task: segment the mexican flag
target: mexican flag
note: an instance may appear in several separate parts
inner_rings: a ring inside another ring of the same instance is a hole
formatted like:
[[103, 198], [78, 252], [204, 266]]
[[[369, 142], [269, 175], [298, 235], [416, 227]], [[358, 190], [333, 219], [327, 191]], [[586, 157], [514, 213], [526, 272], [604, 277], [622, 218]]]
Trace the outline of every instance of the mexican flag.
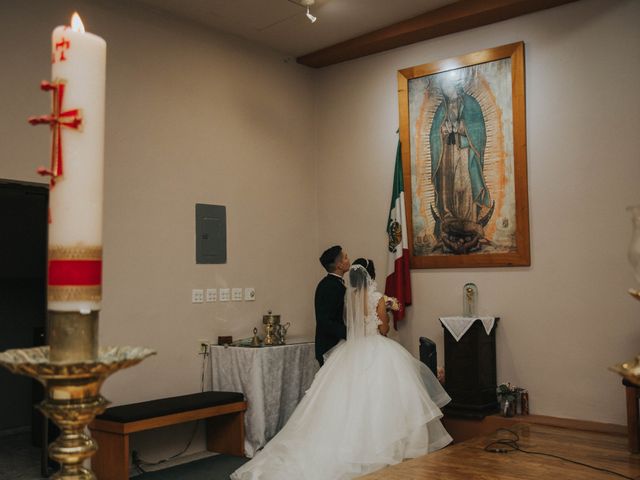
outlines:
[[397, 328], [397, 322], [403, 319], [405, 315], [405, 307], [411, 305], [412, 296], [411, 292], [410, 269], [404, 193], [403, 173], [400, 142], [398, 142], [395, 165], [392, 196], [387, 225], [388, 243], [388, 274], [385, 287], [385, 295], [397, 298], [400, 307], [398, 311], [394, 311], [394, 328]]

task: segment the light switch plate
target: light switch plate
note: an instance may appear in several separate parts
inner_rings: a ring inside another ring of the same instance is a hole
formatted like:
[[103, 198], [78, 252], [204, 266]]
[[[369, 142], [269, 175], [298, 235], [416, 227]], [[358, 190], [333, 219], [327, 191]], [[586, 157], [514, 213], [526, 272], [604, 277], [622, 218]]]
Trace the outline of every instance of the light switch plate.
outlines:
[[255, 299], [255, 288], [251, 287], [248, 287], [244, 289], [244, 300], [247, 301], [254, 301]]
[[213, 288], [209, 288], [206, 291], [205, 301], [209, 303], [218, 301], [217, 300], [217, 289]]
[[220, 288], [219, 291], [219, 301], [222, 302], [226, 302], [230, 301], [230, 289], [228, 288]]
[[204, 293], [203, 289], [192, 289], [192, 303], [203, 303], [204, 299]]
[[233, 288], [232, 291], [232, 301], [242, 301], [243, 299], [243, 289], [241, 288]]

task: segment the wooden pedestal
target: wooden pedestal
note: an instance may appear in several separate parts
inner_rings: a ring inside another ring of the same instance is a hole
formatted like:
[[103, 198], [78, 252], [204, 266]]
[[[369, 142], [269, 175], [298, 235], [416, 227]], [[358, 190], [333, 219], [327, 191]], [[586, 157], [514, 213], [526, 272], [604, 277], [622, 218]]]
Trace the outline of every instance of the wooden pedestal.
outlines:
[[481, 320], [476, 320], [466, 333], [457, 341], [444, 326], [446, 392], [451, 396], [452, 400], [443, 410], [449, 416], [477, 419], [481, 419], [490, 414], [497, 412], [499, 408], [496, 393], [497, 384], [496, 375], [496, 348], [495, 337], [499, 319], [496, 318], [494, 327], [488, 336]]

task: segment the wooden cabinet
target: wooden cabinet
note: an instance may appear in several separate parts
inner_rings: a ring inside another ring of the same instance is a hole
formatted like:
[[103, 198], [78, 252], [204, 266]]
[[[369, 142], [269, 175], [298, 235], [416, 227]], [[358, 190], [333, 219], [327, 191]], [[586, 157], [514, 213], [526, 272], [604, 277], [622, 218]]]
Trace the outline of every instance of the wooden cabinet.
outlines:
[[497, 382], [496, 375], [496, 344], [495, 339], [499, 318], [496, 318], [493, 329], [488, 335], [481, 320], [476, 320], [458, 342], [444, 326], [445, 388], [453, 400], [443, 409], [448, 416], [455, 416], [481, 419], [490, 414], [497, 412], [499, 408], [496, 395]]

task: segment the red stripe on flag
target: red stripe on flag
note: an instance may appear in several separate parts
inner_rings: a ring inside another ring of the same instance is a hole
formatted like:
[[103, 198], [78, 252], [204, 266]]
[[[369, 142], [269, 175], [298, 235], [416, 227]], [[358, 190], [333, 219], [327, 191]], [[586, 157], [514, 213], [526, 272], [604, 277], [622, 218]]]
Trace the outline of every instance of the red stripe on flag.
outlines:
[[394, 263], [394, 271], [387, 276], [385, 287], [385, 294], [397, 298], [400, 309], [393, 312], [394, 320], [394, 328], [397, 328], [397, 323], [405, 317], [405, 307], [411, 305], [412, 301], [412, 296], [410, 274], [410, 262], [408, 249], [403, 249], [401, 257], [397, 258]]
[[101, 285], [101, 280], [102, 260], [51, 260], [49, 263], [48, 284], [52, 286], [77, 285], [85, 286], [94, 285]]

